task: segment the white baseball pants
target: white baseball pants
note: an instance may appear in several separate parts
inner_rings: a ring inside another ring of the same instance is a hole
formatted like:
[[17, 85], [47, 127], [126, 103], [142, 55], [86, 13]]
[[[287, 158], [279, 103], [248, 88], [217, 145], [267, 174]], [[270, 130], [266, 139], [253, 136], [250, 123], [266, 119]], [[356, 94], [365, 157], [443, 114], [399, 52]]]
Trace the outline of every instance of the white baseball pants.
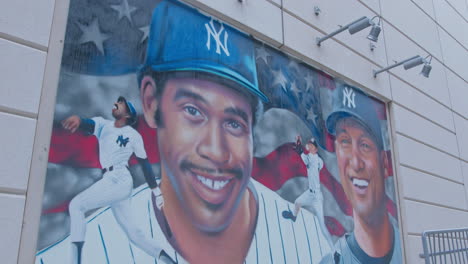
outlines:
[[104, 173], [103, 178], [73, 198], [69, 206], [69, 210], [71, 221], [71, 227], [70, 234], [71, 242], [85, 241], [86, 225], [85, 213], [89, 210], [106, 206], [110, 206], [116, 220], [128, 237], [131, 242], [151, 256], [157, 258], [161, 251], [156, 240], [146, 236], [142, 230], [134, 224], [132, 215], [131, 200], [131, 195], [133, 187], [133, 183], [132, 178], [127, 168], [123, 167], [112, 170], [114, 171]]

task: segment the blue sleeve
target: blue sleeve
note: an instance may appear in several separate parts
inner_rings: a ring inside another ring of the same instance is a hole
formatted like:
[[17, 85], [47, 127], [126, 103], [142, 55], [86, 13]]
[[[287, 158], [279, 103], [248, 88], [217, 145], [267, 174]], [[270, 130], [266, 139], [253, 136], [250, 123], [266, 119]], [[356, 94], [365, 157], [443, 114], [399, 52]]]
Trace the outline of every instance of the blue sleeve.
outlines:
[[146, 181], [148, 185], [151, 189], [158, 187], [157, 184], [155, 176], [150, 164], [147, 158], [142, 159], [137, 157], [137, 159], [142, 166], [142, 168], [144, 175]]
[[91, 119], [85, 118], [81, 118], [81, 122], [79, 128], [86, 133], [86, 134], [91, 135], [94, 133], [95, 125], [95, 121]]

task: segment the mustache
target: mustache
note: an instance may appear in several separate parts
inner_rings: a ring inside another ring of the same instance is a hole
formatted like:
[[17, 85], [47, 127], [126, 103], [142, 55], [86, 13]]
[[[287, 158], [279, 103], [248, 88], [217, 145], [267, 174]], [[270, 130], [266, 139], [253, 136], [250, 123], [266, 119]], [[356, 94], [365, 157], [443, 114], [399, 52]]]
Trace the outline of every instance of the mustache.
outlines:
[[183, 160], [180, 166], [182, 170], [189, 170], [194, 169], [198, 170], [203, 171], [210, 174], [232, 174], [237, 178], [242, 178], [243, 174], [243, 173], [242, 169], [237, 167], [233, 168], [210, 168], [197, 165], [187, 160]]

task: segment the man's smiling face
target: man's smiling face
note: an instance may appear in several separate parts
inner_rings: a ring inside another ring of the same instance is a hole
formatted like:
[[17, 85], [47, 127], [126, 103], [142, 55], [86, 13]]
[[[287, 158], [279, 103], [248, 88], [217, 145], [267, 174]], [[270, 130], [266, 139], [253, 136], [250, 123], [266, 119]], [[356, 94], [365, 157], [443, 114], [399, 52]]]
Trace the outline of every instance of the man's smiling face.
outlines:
[[352, 117], [348, 117], [338, 121], [336, 125], [336, 133], [335, 148], [340, 176], [341, 182], [347, 197], [351, 204], [355, 213], [367, 223], [372, 223], [379, 220], [385, 211], [385, 182], [384, 182], [387, 164], [385, 152], [376, 144], [376, 140], [360, 122]]
[[192, 78], [175, 78], [167, 81], [158, 105], [160, 113], [160, 121], [158, 125], [158, 143], [160, 151], [162, 168], [162, 176], [169, 180], [183, 210], [199, 230], [206, 232], [218, 232], [223, 230], [230, 224], [244, 194], [251, 175], [253, 152], [252, 125], [252, 107], [246, 97], [229, 87], [210, 81]]

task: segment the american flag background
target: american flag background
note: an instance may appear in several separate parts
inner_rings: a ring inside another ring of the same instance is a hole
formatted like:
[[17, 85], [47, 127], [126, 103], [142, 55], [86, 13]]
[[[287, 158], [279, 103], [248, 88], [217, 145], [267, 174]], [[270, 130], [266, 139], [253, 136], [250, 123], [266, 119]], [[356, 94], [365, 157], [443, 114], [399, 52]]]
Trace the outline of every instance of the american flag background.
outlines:
[[[114, 102], [120, 94], [134, 103], [140, 114], [141, 110], [136, 72], [144, 60], [152, 11], [160, 1], [154, 0], [71, 0], [57, 98], [44, 195], [38, 249], [46, 248], [69, 234], [68, 204], [74, 196], [101, 178], [97, 139], [79, 133], [71, 134], [60, 128], [60, 121], [73, 114], [85, 117], [101, 116], [112, 120], [111, 111]], [[325, 165], [319, 174], [324, 198], [324, 210], [327, 227], [335, 240], [353, 229], [352, 210], [340, 183], [333, 143], [334, 139], [325, 129], [325, 119], [331, 111], [333, 99], [333, 91], [342, 81], [303, 63], [265, 44], [252, 39], [255, 44], [257, 71], [260, 89], [270, 100], [264, 106], [264, 113], [254, 128], [254, 166], [252, 177], [287, 200], [292, 202], [308, 188], [307, 169], [293, 147], [298, 135], [307, 140], [313, 137], [318, 142], [320, 155]], [[148, 126], [141, 116], [135, 126], [143, 138], [147, 154], [155, 172], [158, 172], [160, 158], [155, 138], [157, 131]], [[369, 96], [369, 103], [373, 104], [380, 120], [385, 150], [390, 153], [386, 107], [384, 103]], [[392, 217], [397, 219], [393, 173], [390, 167], [386, 181], [387, 209]], [[143, 172], [133, 158], [130, 162], [135, 187], [144, 184]]]

